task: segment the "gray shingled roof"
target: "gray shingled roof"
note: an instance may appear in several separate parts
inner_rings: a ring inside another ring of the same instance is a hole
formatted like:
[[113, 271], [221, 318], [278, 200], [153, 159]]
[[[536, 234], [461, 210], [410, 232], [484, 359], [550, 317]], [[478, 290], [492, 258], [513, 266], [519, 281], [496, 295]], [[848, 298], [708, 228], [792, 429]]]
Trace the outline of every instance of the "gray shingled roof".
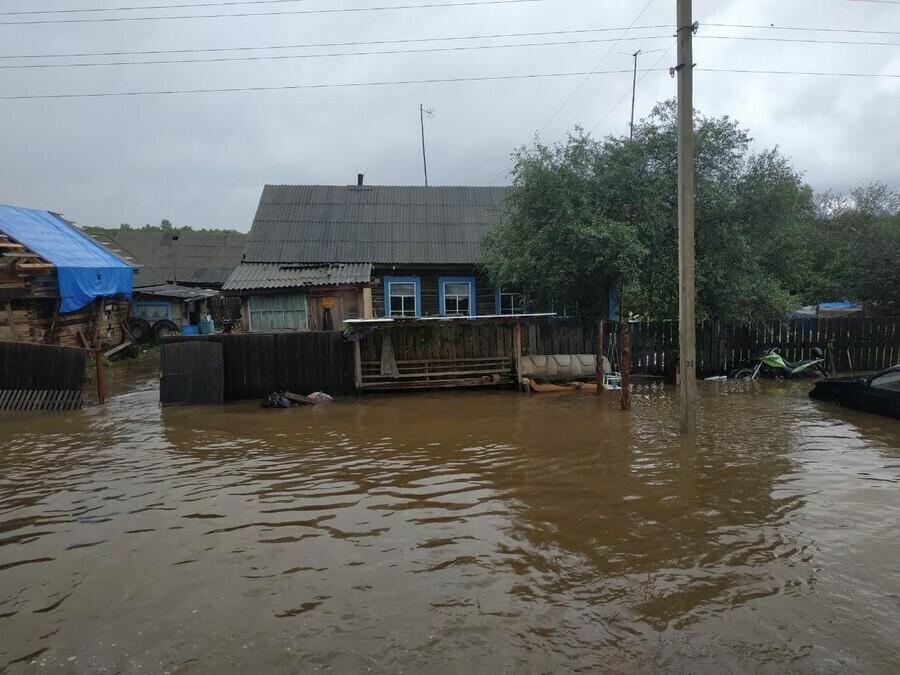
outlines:
[[121, 230], [115, 235], [114, 240], [132, 253], [137, 260], [150, 267], [168, 282], [172, 283], [206, 285], [222, 285], [241, 261], [246, 234], [221, 234], [202, 232], [188, 232], [170, 233]]
[[151, 268], [145, 265], [120, 244], [105, 234], [84, 231], [84, 233], [108, 251], [134, 268], [133, 288], [137, 289], [165, 284], [165, 280]]
[[356, 262], [415, 264], [473, 264], [477, 262], [479, 242], [497, 221], [501, 204], [510, 190], [504, 187], [282, 186], [266, 185], [263, 191], [244, 252], [244, 262], [317, 263]]
[[339, 285], [349, 285], [369, 282], [371, 278], [372, 265], [367, 263], [334, 264], [330, 265], [289, 265], [278, 263], [243, 263], [235, 269], [223, 287], [223, 291], [232, 291], [258, 289], [271, 289]]

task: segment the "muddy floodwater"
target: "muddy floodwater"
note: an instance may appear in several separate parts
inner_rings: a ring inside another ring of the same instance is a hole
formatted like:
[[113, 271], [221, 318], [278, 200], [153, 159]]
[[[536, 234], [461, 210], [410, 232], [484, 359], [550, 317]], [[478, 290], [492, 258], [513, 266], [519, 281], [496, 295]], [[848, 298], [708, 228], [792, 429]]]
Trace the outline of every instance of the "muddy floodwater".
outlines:
[[682, 441], [677, 434], [677, 391], [661, 384], [638, 385], [631, 414], [621, 413], [616, 395], [569, 394], [520, 395], [513, 391], [446, 392], [371, 397], [291, 410], [262, 410], [250, 403], [203, 408], [158, 408], [156, 383], [147, 375], [123, 387], [107, 405], [71, 413], [0, 416], [0, 671], [11, 673], [466, 673], [757, 673], [900, 673], [900, 422], [809, 401], [809, 383], [702, 382], [697, 442]]

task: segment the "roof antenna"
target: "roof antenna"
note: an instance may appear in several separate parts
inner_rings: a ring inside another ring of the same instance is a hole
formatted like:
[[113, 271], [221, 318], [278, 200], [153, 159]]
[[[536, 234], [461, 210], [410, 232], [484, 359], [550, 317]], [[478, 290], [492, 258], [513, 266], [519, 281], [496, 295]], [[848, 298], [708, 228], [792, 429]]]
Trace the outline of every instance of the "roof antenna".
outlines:
[[434, 114], [433, 109], [424, 109], [424, 105], [420, 103], [420, 115], [421, 135], [422, 143], [423, 165], [425, 186], [428, 187], [427, 166], [425, 145], [424, 126], [424, 118], [426, 114], [429, 118], [433, 118]]

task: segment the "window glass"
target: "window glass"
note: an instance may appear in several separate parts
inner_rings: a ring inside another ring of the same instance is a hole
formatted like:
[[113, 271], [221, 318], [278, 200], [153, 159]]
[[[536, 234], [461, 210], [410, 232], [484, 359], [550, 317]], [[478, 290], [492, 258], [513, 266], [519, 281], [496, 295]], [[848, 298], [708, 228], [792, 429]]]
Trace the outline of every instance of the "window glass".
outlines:
[[249, 298], [250, 316], [250, 330], [303, 330], [307, 328], [307, 307], [305, 294], [299, 293], [277, 294], [262, 296], [253, 296]]
[[524, 313], [524, 295], [520, 293], [505, 292], [501, 290], [499, 294], [499, 298], [500, 304], [498, 310], [500, 314], [520, 314]]
[[458, 315], [467, 316], [471, 314], [470, 300], [471, 288], [471, 282], [455, 282], [447, 281], [443, 283], [443, 290], [444, 302], [443, 313], [447, 315]]
[[416, 298], [416, 284], [413, 282], [389, 282], [388, 287], [390, 311], [390, 316], [398, 316], [413, 317], [417, 315]]
[[896, 391], [900, 392], [900, 371], [885, 374], [875, 378], [871, 382], [871, 387], [890, 391]]

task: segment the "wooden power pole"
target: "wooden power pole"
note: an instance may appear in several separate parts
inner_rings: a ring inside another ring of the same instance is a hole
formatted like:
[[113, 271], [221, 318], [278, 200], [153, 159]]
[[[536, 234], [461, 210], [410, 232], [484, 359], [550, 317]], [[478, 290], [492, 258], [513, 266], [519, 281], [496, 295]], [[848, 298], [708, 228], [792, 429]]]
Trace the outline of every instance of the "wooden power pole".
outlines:
[[678, 207], [679, 243], [679, 276], [680, 426], [682, 434], [693, 434], [696, 430], [696, 383], [695, 262], [693, 144], [693, 109], [692, 94], [693, 84], [692, 37], [694, 29], [692, 17], [692, 0], [677, 0], [677, 44], [678, 54], [676, 67], [678, 80]]

